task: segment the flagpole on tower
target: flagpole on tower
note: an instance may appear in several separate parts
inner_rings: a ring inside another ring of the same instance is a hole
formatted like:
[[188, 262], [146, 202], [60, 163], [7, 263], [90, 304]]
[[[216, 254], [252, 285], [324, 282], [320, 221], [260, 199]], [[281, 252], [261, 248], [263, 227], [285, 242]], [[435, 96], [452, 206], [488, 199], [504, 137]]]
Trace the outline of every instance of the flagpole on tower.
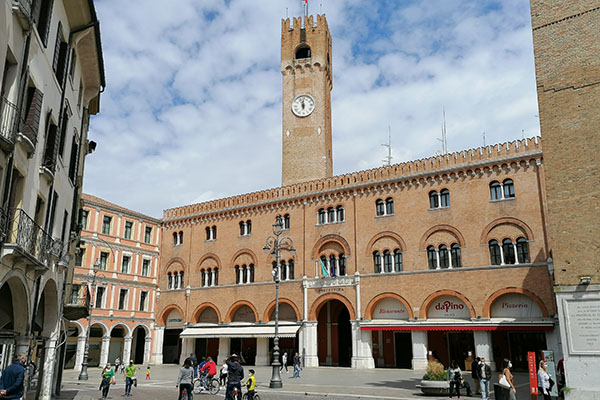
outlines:
[[308, 0], [303, 0], [304, 4], [305, 16], [305, 25], [308, 21]]

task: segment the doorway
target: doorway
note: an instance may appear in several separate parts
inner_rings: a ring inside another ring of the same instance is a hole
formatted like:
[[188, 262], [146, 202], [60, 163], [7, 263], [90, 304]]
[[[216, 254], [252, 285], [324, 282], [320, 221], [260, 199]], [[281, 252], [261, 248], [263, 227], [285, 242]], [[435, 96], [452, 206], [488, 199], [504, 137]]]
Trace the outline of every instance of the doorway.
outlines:
[[318, 315], [317, 336], [319, 365], [324, 366], [336, 366], [351, 367], [352, 347], [351, 336], [350, 315], [348, 310], [344, 304], [338, 300], [330, 300], [325, 303], [319, 311]]
[[412, 369], [412, 336], [410, 332], [394, 332], [395, 352], [395, 360], [396, 368], [408, 369]]

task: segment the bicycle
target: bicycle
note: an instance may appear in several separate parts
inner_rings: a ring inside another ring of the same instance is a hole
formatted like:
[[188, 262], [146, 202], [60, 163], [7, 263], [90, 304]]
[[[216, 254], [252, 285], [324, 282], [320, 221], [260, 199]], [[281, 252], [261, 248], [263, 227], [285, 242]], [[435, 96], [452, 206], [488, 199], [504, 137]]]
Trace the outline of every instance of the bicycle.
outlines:
[[[179, 395], [178, 400], [188, 400], [188, 395], [187, 388], [183, 388], [180, 392]], [[193, 395], [192, 393], [192, 397], [193, 399]]]
[[193, 380], [193, 393], [199, 394], [204, 390], [209, 392], [212, 395], [217, 395], [220, 390], [220, 384], [218, 379], [213, 377], [209, 383], [203, 376], [199, 376]]
[[[260, 400], [260, 397], [256, 391], [257, 390], [255, 390], [253, 398], [255, 400]], [[242, 396], [242, 400], [248, 400], [248, 393], [244, 393], [243, 398]]]

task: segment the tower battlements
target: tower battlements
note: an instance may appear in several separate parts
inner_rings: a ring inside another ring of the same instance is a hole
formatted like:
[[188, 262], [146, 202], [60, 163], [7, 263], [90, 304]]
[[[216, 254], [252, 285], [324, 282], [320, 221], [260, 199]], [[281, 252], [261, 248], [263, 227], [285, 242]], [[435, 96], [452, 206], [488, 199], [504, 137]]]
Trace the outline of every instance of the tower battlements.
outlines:
[[282, 34], [287, 32], [291, 32], [295, 30], [304, 29], [320, 30], [329, 32], [329, 30], [325, 14], [316, 14], [316, 23], [313, 15], [308, 16], [308, 19], [303, 29], [302, 26], [302, 21], [304, 17], [297, 17], [282, 19]]

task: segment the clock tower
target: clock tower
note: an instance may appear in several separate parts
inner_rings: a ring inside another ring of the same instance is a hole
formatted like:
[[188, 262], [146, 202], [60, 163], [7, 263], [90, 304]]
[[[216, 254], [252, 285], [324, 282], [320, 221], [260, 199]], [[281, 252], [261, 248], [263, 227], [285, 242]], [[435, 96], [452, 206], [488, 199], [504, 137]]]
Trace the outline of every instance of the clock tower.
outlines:
[[313, 15], [305, 18], [302, 26], [303, 17], [294, 18], [292, 27], [290, 19], [282, 20], [281, 57], [281, 70], [283, 79], [282, 158], [282, 185], [288, 185], [332, 176], [331, 92], [332, 88], [331, 49], [331, 37], [325, 15], [316, 15], [316, 24]]

